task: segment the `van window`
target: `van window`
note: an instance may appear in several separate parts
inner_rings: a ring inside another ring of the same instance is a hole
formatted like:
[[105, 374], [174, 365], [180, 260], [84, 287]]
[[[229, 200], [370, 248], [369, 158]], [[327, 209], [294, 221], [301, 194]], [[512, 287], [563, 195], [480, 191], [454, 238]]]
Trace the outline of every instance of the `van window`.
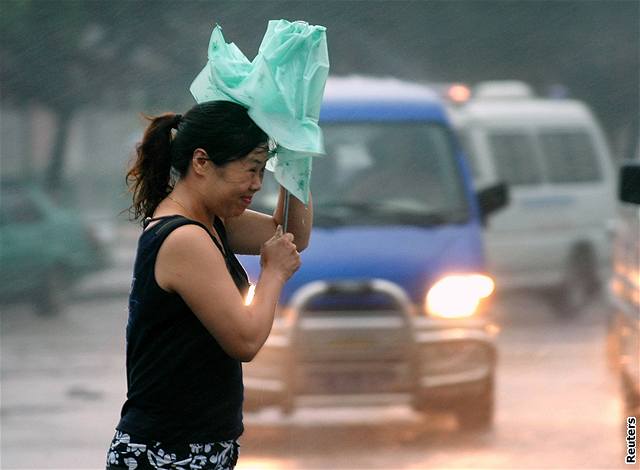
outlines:
[[539, 133], [540, 140], [550, 183], [572, 183], [598, 181], [601, 177], [601, 172], [591, 138], [586, 132], [577, 130], [573, 131], [544, 130]]
[[494, 156], [494, 163], [499, 180], [504, 181], [511, 185], [526, 185], [539, 184], [542, 179], [541, 173], [530, 136], [523, 132], [504, 132], [490, 131], [488, 134], [488, 142]]

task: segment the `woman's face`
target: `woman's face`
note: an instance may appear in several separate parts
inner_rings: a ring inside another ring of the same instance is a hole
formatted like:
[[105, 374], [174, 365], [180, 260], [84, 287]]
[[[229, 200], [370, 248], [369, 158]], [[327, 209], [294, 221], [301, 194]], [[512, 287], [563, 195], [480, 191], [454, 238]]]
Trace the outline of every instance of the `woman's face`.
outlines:
[[212, 187], [215, 192], [215, 196], [219, 206], [215, 213], [222, 217], [230, 217], [239, 216], [250, 206], [254, 194], [261, 189], [266, 163], [269, 157], [267, 147], [257, 147], [243, 158], [229, 163], [221, 167], [213, 165], [216, 179]]

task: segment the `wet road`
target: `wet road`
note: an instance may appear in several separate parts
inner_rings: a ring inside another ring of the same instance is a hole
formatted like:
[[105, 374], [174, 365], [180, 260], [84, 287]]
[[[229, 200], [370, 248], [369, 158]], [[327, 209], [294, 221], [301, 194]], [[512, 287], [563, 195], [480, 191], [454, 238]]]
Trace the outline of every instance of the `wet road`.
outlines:
[[[552, 317], [545, 304], [525, 296], [499, 303], [497, 319], [501, 326], [495, 425], [491, 432], [470, 433], [458, 428], [452, 417], [445, 415], [421, 416], [401, 406], [378, 409], [304, 409], [285, 419], [274, 409], [246, 416], [246, 432], [241, 441], [240, 470], [277, 469], [314, 469], [547, 468], [624, 468], [624, 421], [618, 384], [606, 365], [604, 301], [595, 302], [581, 317], [565, 322]], [[35, 316], [27, 305], [4, 308], [1, 318], [1, 469], [68, 469], [103, 468], [107, 445], [111, 438], [125, 392], [124, 351], [125, 298], [101, 301], [84, 301], [72, 305], [61, 316], [43, 319]]]

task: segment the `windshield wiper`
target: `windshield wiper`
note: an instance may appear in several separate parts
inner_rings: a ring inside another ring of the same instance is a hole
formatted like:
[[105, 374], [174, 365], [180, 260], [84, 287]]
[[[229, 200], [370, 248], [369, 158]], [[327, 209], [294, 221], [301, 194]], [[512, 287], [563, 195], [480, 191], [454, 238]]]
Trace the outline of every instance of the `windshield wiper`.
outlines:
[[354, 212], [356, 211], [361, 212], [365, 212], [379, 211], [388, 208], [388, 204], [381, 202], [377, 202], [361, 201], [355, 202], [335, 200], [323, 202], [315, 204], [318, 210], [328, 209], [335, 210], [343, 210], [345, 209]]
[[429, 226], [451, 224], [464, 222], [468, 219], [468, 215], [466, 211], [456, 211], [452, 212], [442, 212], [420, 213], [398, 212], [392, 216], [393, 220], [395, 223], [419, 226]]
[[392, 201], [368, 202], [328, 201], [317, 205], [315, 209], [315, 217], [319, 226], [354, 225], [393, 225], [398, 224], [403, 225], [426, 226], [440, 225], [465, 222], [468, 218], [468, 211], [461, 208], [452, 208], [448, 210], [431, 210], [419, 208], [408, 208]]

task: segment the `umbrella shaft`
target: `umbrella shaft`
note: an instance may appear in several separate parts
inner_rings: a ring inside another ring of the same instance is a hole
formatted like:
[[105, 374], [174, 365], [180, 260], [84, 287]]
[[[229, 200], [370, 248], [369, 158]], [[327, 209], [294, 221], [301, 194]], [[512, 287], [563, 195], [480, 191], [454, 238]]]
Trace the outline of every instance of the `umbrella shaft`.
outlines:
[[288, 190], [285, 190], [284, 195], [285, 198], [284, 203], [284, 214], [283, 229], [283, 233], [287, 233], [288, 225], [289, 206], [290, 200], [290, 194]]

